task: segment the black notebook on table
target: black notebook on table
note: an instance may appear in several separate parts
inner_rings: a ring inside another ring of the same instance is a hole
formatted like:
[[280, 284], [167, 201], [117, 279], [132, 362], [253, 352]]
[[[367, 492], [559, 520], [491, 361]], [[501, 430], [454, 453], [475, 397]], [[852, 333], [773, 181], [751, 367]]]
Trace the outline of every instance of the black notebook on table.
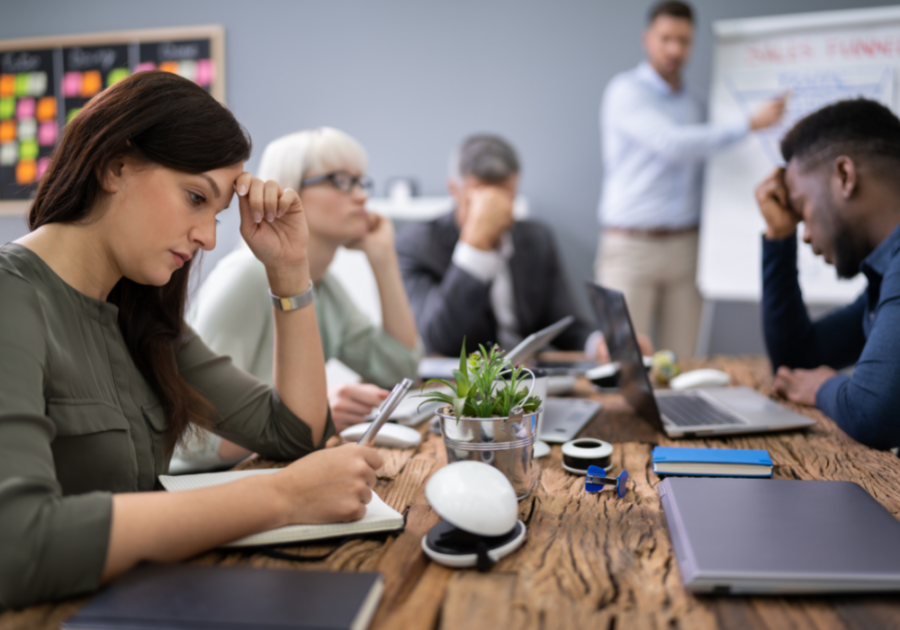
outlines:
[[100, 592], [73, 616], [62, 624], [62, 629], [95, 630], [115, 629], [120, 630], [198, 630], [258, 628], [276, 630], [365, 630], [373, 617], [383, 592], [383, 579], [379, 573], [356, 573], [263, 569], [241, 566], [207, 566], [183, 564], [144, 564], [126, 573]]

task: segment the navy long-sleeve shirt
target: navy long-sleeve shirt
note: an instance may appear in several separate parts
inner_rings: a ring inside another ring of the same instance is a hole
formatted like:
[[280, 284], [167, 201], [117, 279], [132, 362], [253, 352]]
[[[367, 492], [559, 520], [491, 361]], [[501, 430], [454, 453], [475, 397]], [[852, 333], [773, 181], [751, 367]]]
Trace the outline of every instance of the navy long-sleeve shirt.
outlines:
[[853, 376], [836, 375], [823, 384], [816, 395], [816, 407], [826, 413], [851, 437], [872, 447], [886, 449], [900, 445], [900, 254], [900, 225], [861, 263], [861, 271], [868, 279], [868, 288], [856, 301], [814, 322], [809, 318], [798, 281], [796, 237], [773, 241], [763, 238], [763, 288], [762, 317], [766, 344], [773, 367], [812, 368], [824, 365], [839, 369], [855, 364]]

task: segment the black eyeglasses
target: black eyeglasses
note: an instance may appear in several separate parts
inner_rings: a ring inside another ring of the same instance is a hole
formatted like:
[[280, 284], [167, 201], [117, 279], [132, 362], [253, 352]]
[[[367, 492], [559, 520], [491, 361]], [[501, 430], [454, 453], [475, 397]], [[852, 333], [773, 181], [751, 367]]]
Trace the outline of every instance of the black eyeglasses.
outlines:
[[321, 183], [328, 181], [336, 189], [346, 194], [350, 194], [357, 185], [365, 192], [371, 192], [373, 185], [372, 179], [366, 176], [356, 176], [344, 171], [338, 171], [307, 179], [300, 182], [301, 188]]

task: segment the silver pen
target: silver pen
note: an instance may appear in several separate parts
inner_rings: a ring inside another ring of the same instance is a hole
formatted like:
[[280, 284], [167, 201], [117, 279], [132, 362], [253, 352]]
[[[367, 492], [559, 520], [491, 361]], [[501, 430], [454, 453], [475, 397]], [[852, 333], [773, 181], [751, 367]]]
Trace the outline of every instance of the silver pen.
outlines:
[[375, 440], [375, 436], [407, 393], [413, 384], [413, 380], [405, 378], [394, 387], [388, 396], [378, 410], [377, 415], [368, 429], [360, 439], [357, 445], [368, 446], [372, 446]]

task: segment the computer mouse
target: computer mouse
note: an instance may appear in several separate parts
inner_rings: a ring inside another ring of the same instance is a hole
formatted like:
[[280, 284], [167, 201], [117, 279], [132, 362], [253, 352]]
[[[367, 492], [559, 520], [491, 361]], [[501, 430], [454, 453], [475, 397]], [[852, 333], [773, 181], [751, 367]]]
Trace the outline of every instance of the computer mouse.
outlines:
[[726, 373], [720, 370], [707, 368], [690, 371], [682, 374], [671, 379], [669, 383], [670, 387], [674, 390], [680, 390], [727, 386], [730, 382], [730, 376]]
[[[405, 448], [418, 446], [421, 442], [421, 434], [414, 429], [388, 422], [376, 434], [374, 445], [379, 446]], [[350, 426], [339, 434], [345, 441], [352, 442], [358, 441], [370, 426], [370, 421]]]
[[516, 525], [518, 518], [518, 501], [512, 484], [500, 470], [486, 463], [475, 461], [460, 461], [445, 466], [432, 475], [425, 487], [425, 495], [428, 502], [440, 517], [455, 527], [479, 536], [499, 536], [510, 532]]

